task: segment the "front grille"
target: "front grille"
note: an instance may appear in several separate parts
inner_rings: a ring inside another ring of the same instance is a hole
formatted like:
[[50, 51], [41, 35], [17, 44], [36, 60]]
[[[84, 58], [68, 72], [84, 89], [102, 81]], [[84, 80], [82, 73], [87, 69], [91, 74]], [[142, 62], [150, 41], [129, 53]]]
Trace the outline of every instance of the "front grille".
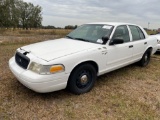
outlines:
[[15, 60], [17, 64], [21, 67], [25, 69], [27, 69], [28, 65], [30, 61], [30, 59], [26, 56], [25, 55], [18, 52], [17, 52], [15, 56]]

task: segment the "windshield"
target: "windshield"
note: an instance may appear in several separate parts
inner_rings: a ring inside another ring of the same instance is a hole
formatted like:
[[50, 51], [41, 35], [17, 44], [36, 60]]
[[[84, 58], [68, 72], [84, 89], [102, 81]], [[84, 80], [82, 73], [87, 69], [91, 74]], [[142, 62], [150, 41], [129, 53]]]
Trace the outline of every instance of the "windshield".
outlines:
[[107, 36], [109, 37], [110, 33], [112, 32], [113, 26], [109, 25], [95, 24], [86, 24], [84, 25], [83, 25], [79, 27], [67, 35], [66, 37], [72, 39], [84, 41], [88, 42], [99, 43], [103, 43], [102, 38], [102, 37]]

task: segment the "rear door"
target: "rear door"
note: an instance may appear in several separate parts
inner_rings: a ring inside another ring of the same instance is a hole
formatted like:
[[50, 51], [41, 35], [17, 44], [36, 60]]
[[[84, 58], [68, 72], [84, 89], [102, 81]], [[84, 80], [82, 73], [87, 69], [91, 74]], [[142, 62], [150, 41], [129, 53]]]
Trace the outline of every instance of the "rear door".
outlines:
[[147, 45], [147, 40], [146, 42], [145, 36], [142, 31], [138, 26], [130, 25], [129, 26], [132, 36], [132, 40], [131, 38], [133, 45], [133, 58], [132, 56], [133, 60], [140, 60], [138, 59], [142, 58], [143, 55], [145, 50], [145, 46]]

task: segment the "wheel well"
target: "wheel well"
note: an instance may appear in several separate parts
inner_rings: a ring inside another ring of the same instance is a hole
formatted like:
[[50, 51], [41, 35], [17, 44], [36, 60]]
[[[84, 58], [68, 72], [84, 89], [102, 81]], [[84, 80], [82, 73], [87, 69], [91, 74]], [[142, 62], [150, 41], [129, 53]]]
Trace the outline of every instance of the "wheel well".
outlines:
[[74, 70], [81, 65], [85, 64], [89, 64], [93, 65], [93, 66], [98, 74], [99, 69], [97, 63], [93, 61], [86, 61], [81, 63], [80, 63], [73, 68], [73, 71], [72, 69], [70, 76]]
[[151, 55], [152, 53], [153, 48], [152, 47], [149, 47], [147, 50], [151, 51], [150, 52]]
[[150, 47], [148, 49], [152, 50], [154, 48]]
[[76, 65], [72, 71], [74, 71], [74, 69], [75, 69], [81, 65], [85, 64], [89, 64], [93, 65], [93, 66], [98, 74], [99, 69], [97, 63], [93, 61], [86, 61], [81, 63], [77, 65]]
[[[69, 76], [69, 77], [68, 81], [70, 79], [72, 73], [75, 69], [81, 65], [85, 64], [89, 64], [93, 65], [97, 73], [98, 73], [99, 69], [97, 63], [93, 61], [86, 61], [84, 62], [83, 62], [75, 66], [71, 72]], [[68, 82], [67, 83], [67, 88], [68, 86]]]

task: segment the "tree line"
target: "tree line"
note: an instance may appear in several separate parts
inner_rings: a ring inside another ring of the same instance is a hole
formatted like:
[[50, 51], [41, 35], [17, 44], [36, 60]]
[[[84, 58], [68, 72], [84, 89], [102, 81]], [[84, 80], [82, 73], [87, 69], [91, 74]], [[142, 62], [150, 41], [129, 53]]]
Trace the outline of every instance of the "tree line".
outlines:
[[79, 26], [75, 25], [68, 25], [64, 27], [57, 27], [50, 25], [46, 26], [42, 26], [42, 29], [75, 29]]
[[24, 2], [23, 0], [0, 0], [0, 27], [9, 28], [21, 28], [25, 29], [36, 28], [41, 27], [42, 19], [42, 7], [38, 5], [36, 5], [36, 6], [31, 3]]

